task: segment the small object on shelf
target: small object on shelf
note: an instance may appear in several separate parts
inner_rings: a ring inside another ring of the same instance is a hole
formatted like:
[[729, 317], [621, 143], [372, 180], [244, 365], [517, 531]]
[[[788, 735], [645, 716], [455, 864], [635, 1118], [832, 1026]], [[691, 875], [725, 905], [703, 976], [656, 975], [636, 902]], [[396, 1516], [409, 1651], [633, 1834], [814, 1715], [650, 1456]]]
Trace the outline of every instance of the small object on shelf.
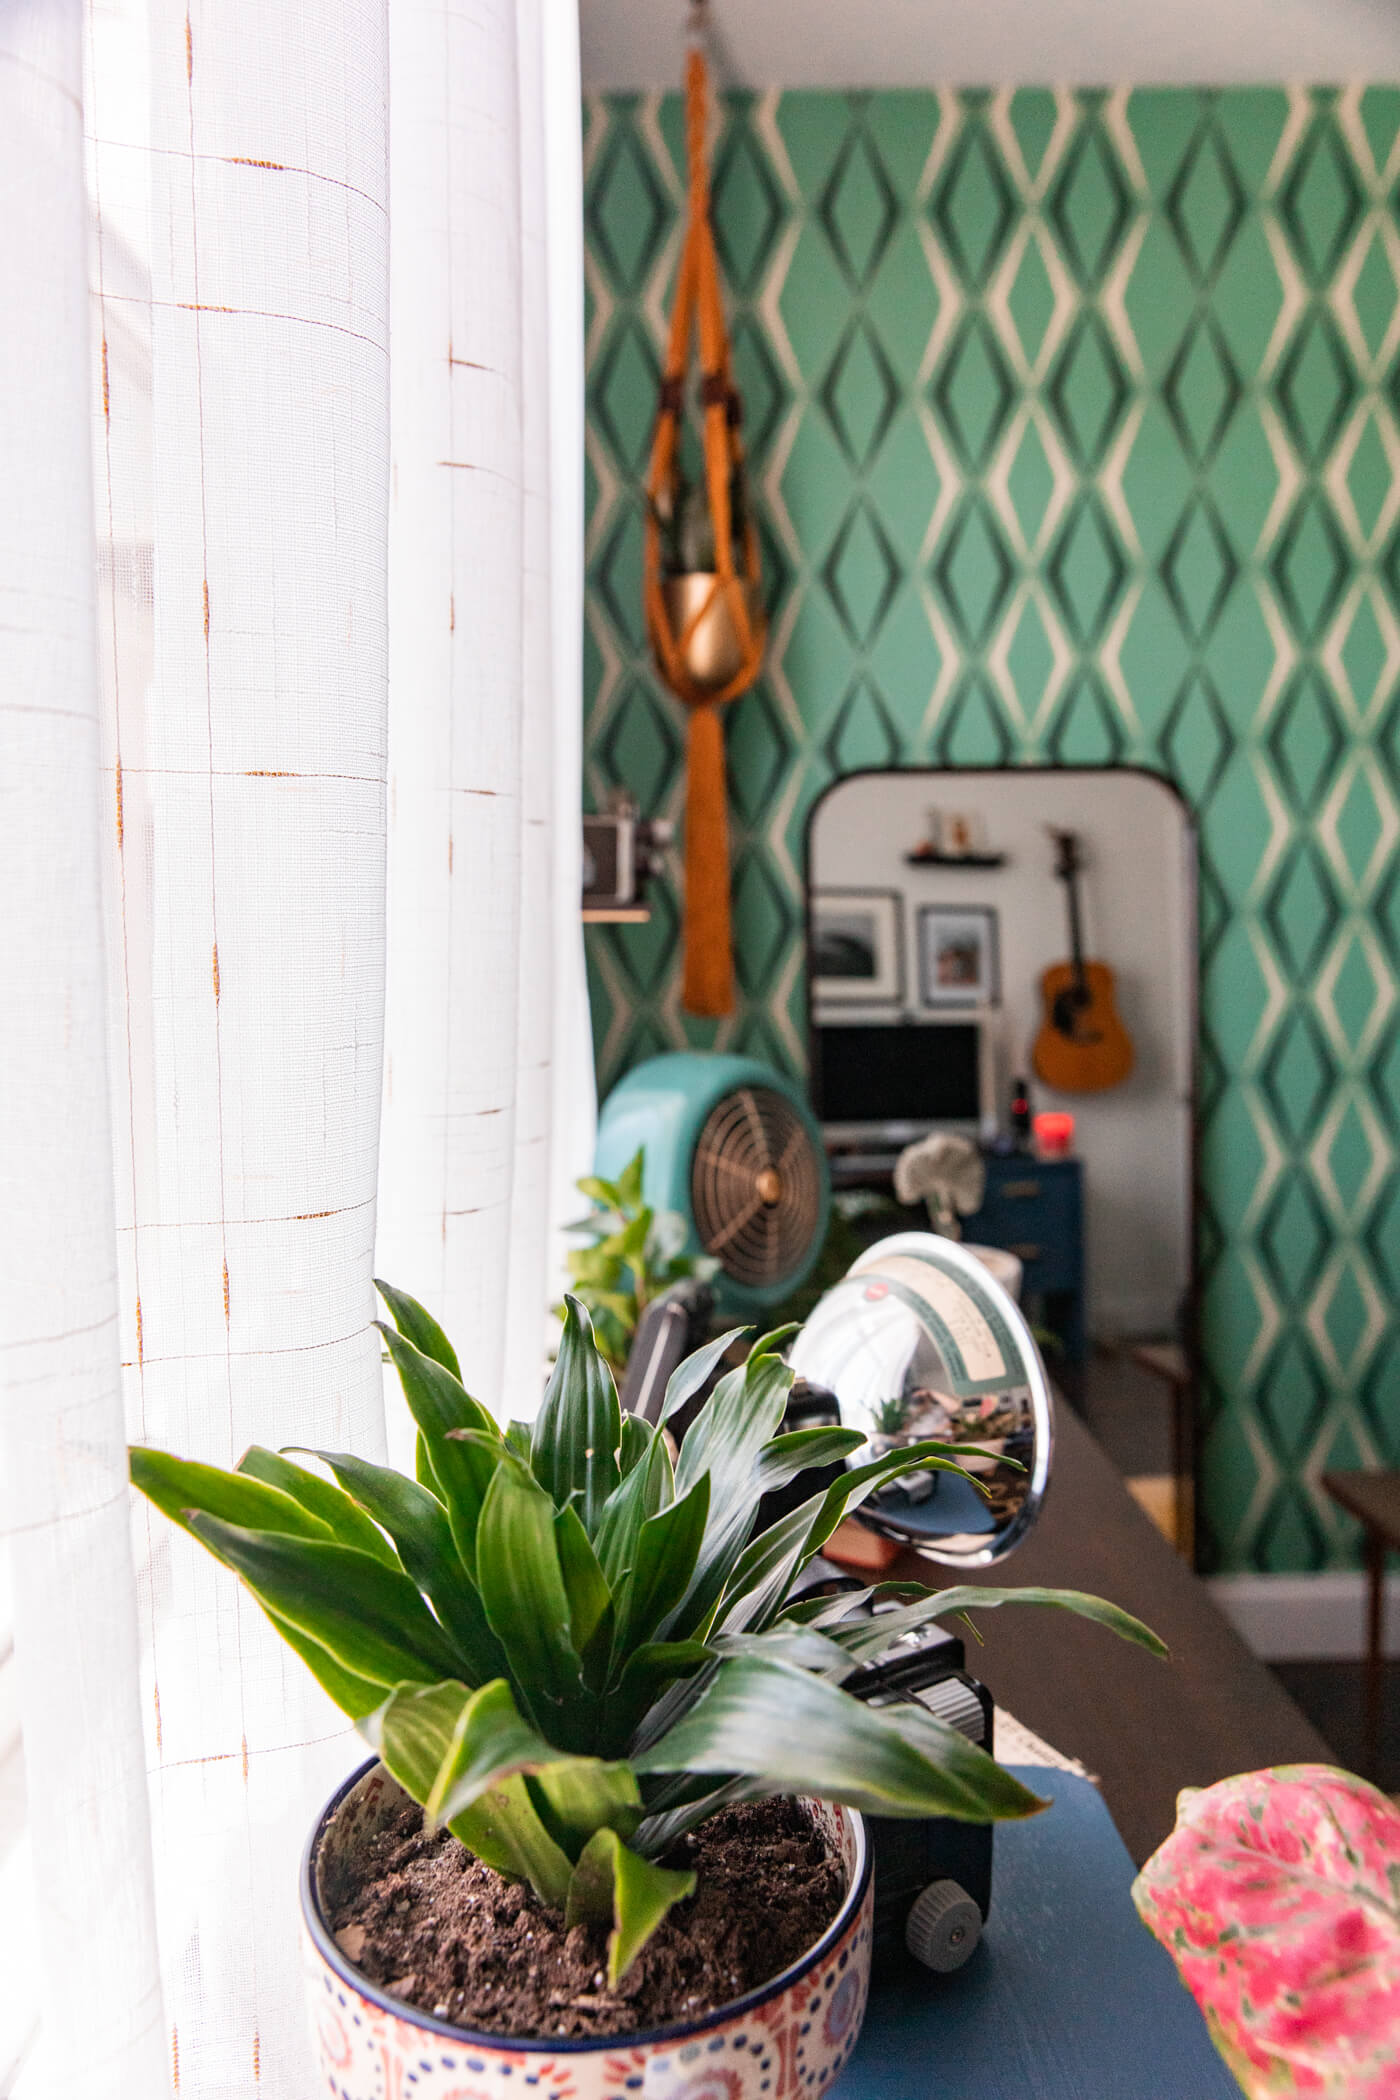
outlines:
[[965, 810], [933, 810], [929, 812], [931, 825], [930, 836], [940, 852], [951, 857], [960, 858], [986, 853], [988, 844], [986, 821], [981, 811]]
[[643, 820], [636, 803], [624, 788], [612, 791], [606, 812], [583, 815], [583, 882], [582, 913], [586, 923], [645, 923], [650, 915], [645, 892], [648, 879], [661, 870], [664, 850], [671, 842], [675, 827], [666, 819]]
[[1022, 1076], [1013, 1080], [1010, 1105], [1010, 1119], [1011, 1133], [1015, 1150], [1024, 1152], [1030, 1149], [1032, 1130], [1032, 1119], [1028, 1083]]
[[1032, 1118], [1036, 1150], [1040, 1158], [1048, 1160], [1072, 1157], [1076, 1119], [1070, 1111], [1041, 1111]]

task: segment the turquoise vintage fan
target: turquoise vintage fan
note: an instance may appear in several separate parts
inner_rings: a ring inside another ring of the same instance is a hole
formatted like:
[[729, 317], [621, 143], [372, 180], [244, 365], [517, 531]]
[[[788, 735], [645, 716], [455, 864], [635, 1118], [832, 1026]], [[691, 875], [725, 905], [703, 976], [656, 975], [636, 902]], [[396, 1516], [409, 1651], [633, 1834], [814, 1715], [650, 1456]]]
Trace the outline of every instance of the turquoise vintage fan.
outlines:
[[805, 1279], [823, 1244], [829, 1212], [829, 1182], [821, 1136], [801, 1089], [794, 1081], [753, 1059], [717, 1053], [677, 1052], [650, 1059], [629, 1072], [609, 1096], [600, 1114], [596, 1152], [596, 1173], [612, 1180], [641, 1149], [645, 1149], [644, 1200], [656, 1210], [678, 1212], [689, 1224], [688, 1252], [711, 1254], [721, 1265], [713, 1283], [722, 1313], [745, 1317], [778, 1303]]

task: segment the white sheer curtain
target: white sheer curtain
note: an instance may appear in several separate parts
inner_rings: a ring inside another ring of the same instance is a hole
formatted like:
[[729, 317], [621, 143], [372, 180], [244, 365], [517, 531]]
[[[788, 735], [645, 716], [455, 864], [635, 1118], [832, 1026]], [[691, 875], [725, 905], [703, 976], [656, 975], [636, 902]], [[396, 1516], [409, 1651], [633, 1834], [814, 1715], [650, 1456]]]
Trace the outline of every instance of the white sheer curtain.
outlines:
[[[83, 181], [81, 0], [17, 0], [0, 10], [0, 476], [0, 886], [0, 1543], [9, 1538], [14, 1639], [0, 1626], [0, 1673], [11, 1722], [0, 1742], [4, 1771], [0, 1856], [0, 2090], [9, 2093], [42, 2015], [65, 2040], [51, 2061], [51, 2092], [137, 2098], [155, 2091], [165, 2072], [139, 1705], [137, 1627], [125, 1480], [99, 860], [103, 813], [100, 804], [91, 456], [87, 418], [87, 215]], [[27, 1773], [28, 1844], [17, 1723], [23, 1727]]]
[[501, 1417], [534, 1415], [542, 1388], [546, 1330], [540, 1291], [552, 1223], [591, 1155], [592, 1075], [578, 918], [581, 748], [582, 278], [577, 22], [566, 0], [487, 0], [463, 10], [433, 0], [395, 0], [391, 8], [393, 243], [389, 967], [379, 1253], [383, 1273], [427, 1302], [453, 1336], [468, 1384]]
[[[296, 1962], [295, 1868], [312, 1814], [358, 1746], [233, 1582], [167, 1524], [138, 1512], [134, 1576], [122, 1479], [122, 1393], [129, 1435], [225, 1464], [253, 1440], [382, 1450], [386, 1428], [370, 1278], [377, 1265], [443, 1313], [485, 1398], [528, 1412], [543, 1352], [553, 1194], [587, 1165], [591, 1092], [577, 920], [578, 650], [581, 544], [579, 466], [551, 456], [580, 435], [576, 27], [564, 5], [335, 0], [88, 0], [88, 206], [83, 202], [78, 0], [12, 0], [0, 13], [0, 407], [7, 494], [0, 593], [0, 735], [5, 737], [4, 1279], [0, 1281], [0, 1531], [11, 1535], [17, 1669], [0, 1675], [0, 1844], [22, 1865], [20, 1793], [5, 1783], [5, 1689], [18, 1674], [43, 1975], [69, 2008], [13, 2087], [20, 2096], [304, 2100], [310, 2089]], [[91, 378], [81, 303], [87, 208], [95, 215]], [[87, 403], [96, 394], [96, 579]], [[564, 139], [545, 148], [544, 108], [570, 105]]]

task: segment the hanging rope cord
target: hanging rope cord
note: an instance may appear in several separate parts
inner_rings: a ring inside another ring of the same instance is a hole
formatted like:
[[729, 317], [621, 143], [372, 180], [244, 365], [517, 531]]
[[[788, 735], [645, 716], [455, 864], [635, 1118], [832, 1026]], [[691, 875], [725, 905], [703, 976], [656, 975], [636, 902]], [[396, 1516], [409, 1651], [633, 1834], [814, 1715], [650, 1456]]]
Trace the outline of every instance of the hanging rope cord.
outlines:
[[[751, 518], [745, 515], [736, 551], [730, 489], [743, 464], [740, 399], [734, 386], [710, 211], [706, 149], [707, 71], [702, 50], [693, 46], [687, 57], [686, 90], [688, 177], [687, 219], [647, 484], [648, 502], [644, 549], [644, 604], [646, 620], [660, 675], [688, 710], [684, 1004], [691, 1013], [720, 1016], [733, 1010], [733, 977], [729, 917], [729, 853], [723, 733], [718, 709], [747, 690], [761, 668], [765, 634], [758, 593], [758, 544]], [[710, 587], [689, 602], [678, 627], [668, 604], [661, 559], [660, 516], [676, 501], [678, 456], [687, 365], [693, 328], [699, 337], [705, 490], [715, 546]], [[688, 653], [702, 626], [716, 611], [728, 614], [738, 644], [739, 667], [718, 687], [695, 678]]]

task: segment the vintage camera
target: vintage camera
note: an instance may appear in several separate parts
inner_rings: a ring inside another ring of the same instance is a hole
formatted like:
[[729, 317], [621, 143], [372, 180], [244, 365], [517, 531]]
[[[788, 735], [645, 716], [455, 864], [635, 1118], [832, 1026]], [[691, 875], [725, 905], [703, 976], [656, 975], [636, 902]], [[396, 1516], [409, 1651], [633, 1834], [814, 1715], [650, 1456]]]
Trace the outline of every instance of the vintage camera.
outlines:
[[644, 907], [647, 880], [660, 870], [664, 850], [671, 842], [675, 828], [668, 820], [643, 820], [636, 803], [625, 790], [614, 790], [604, 813], [583, 816], [583, 909], [593, 911], [616, 911]]
[[[957, 1970], [976, 1948], [991, 1901], [993, 1828], [945, 1818], [914, 1819], [868, 1818], [874, 1857], [876, 1955], [886, 1965], [910, 1958], [937, 1972]], [[931, 1624], [905, 1636], [883, 1661], [852, 1674], [845, 1688], [876, 1707], [912, 1700], [992, 1754], [994, 1703], [988, 1690], [966, 1671], [963, 1643]], [[651, 1422], [657, 1420], [671, 1370], [704, 1339], [713, 1301], [707, 1287], [691, 1280], [660, 1296], [646, 1309], [634, 1340], [622, 1396], [624, 1406]], [[783, 1423], [784, 1431], [837, 1424], [840, 1410], [832, 1392], [801, 1378], [792, 1387]], [[761, 1502], [757, 1522], [767, 1526], [828, 1485], [843, 1470], [839, 1464], [808, 1470]], [[795, 1595], [806, 1597], [858, 1592], [863, 1584], [820, 1556], [808, 1564]], [[710, 1387], [695, 1395], [669, 1426], [682, 1436]]]
[[[874, 1859], [874, 1940], [876, 1961], [886, 1966], [907, 1957], [940, 1974], [958, 1969], [974, 1951], [990, 1908], [994, 1827], [945, 1818], [911, 1819], [868, 1817]], [[992, 1755], [994, 1703], [989, 1690], [966, 1671], [963, 1642], [931, 1624], [908, 1635], [879, 1663], [852, 1674], [844, 1688], [876, 1708], [911, 1700]], [[801, 1595], [855, 1593], [862, 1585], [820, 1557], [810, 1564], [800, 1588]]]

